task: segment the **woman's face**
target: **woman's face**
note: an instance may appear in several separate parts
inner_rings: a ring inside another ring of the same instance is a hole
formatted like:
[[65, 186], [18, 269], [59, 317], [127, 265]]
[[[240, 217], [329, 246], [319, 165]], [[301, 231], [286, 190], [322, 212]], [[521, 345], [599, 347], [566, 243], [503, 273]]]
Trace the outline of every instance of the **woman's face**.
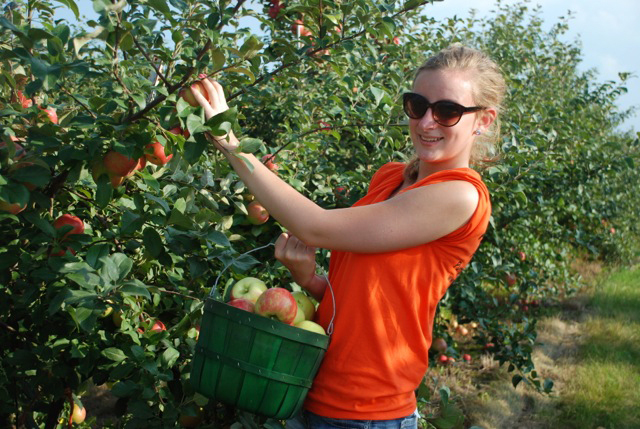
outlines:
[[[456, 125], [449, 127], [442, 126], [434, 120], [432, 109], [430, 107], [421, 119], [409, 119], [410, 134], [417, 155], [421, 162], [421, 171], [426, 166], [425, 172], [429, 174], [436, 171], [455, 168], [468, 167], [471, 150], [476, 130], [485, 131], [493, 119], [488, 121], [484, 118], [486, 111], [464, 114]], [[417, 77], [412, 91], [423, 96], [431, 103], [442, 100], [452, 101], [466, 107], [476, 106], [472, 96], [473, 83], [469, 72], [453, 70], [427, 70], [421, 72]]]

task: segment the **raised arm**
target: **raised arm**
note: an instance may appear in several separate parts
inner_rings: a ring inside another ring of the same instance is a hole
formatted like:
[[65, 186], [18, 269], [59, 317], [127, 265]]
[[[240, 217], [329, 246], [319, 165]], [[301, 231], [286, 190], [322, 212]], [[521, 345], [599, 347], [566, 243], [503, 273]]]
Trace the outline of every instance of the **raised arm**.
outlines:
[[[385, 252], [411, 247], [435, 240], [457, 229], [468, 221], [477, 207], [479, 197], [474, 185], [463, 181], [454, 181], [435, 184], [410, 190], [383, 202], [365, 206], [328, 210], [322, 208], [301, 194], [273, 173], [252, 154], [240, 154], [251, 164], [251, 169], [228, 149], [237, 148], [237, 139], [232, 134], [219, 141], [218, 145], [243, 182], [272, 216], [294, 235], [308, 246], [365, 253]], [[203, 83], [210, 93], [211, 104], [201, 94], [195, 93], [208, 118], [227, 109], [222, 88], [217, 82], [204, 79]]]

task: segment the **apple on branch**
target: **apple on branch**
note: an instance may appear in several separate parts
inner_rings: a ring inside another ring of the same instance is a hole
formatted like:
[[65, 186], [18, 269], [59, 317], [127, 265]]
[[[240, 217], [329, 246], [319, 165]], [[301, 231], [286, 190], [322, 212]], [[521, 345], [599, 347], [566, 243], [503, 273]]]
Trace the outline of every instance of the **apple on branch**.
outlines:
[[254, 200], [247, 206], [248, 218], [250, 223], [255, 225], [259, 225], [263, 224], [268, 221], [269, 217], [269, 213], [259, 202]]
[[209, 102], [210, 101], [208, 93], [204, 85], [198, 81], [194, 83], [189, 87], [184, 87], [179, 91], [179, 96], [193, 107], [199, 107], [199, 103], [195, 98], [193, 94], [194, 91], [201, 93], [205, 98]]
[[291, 325], [295, 319], [298, 307], [295, 299], [291, 293], [287, 289], [276, 287], [270, 288], [263, 292], [255, 303], [255, 313], [262, 316], [275, 319], [287, 324]]
[[230, 301], [241, 299], [247, 300], [254, 304], [255, 304], [258, 299], [267, 289], [266, 283], [254, 277], [245, 277], [234, 284], [231, 290]]
[[74, 400], [71, 416], [71, 421], [74, 423], [79, 424], [84, 422], [86, 418], [86, 409], [82, 404], [75, 401]]
[[173, 154], [166, 154], [165, 146], [163, 146], [160, 142], [156, 142], [147, 144], [145, 148], [145, 155], [146, 161], [158, 166], [163, 166], [169, 162], [173, 158]]

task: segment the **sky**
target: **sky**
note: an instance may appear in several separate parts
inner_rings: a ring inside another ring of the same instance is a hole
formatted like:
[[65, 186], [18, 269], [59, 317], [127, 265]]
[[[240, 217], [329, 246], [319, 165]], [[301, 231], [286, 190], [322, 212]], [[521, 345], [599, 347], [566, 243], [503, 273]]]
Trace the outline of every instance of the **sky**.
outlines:
[[[640, 131], [640, 0], [533, 0], [529, 4], [532, 9], [536, 4], [542, 7], [541, 17], [549, 27], [570, 10], [574, 16], [569, 22], [569, 30], [565, 37], [566, 41], [580, 40], [582, 44], [583, 61], [582, 70], [594, 69], [598, 70], [598, 81], [618, 80], [618, 72], [629, 72], [637, 75], [626, 82], [628, 93], [621, 96], [618, 105], [622, 109], [638, 106], [638, 113], [623, 124], [620, 129]], [[475, 0], [471, 2], [460, 0], [443, 0], [424, 7], [424, 13], [437, 19], [442, 19], [455, 16], [466, 18], [472, 8], [476, 10], [479, 18], [490, 12], [496, 5], [496, 0]], [[81, 14], [90, 19], [96, 17], [91, 0], [76, 0]], [[520, 4], [522, 0], [502, 0], [503, 5]]]
[[[568, 22], [569, 30], [564, 39], [568, 41], [580, 40], [582, 44], [583, 63], [582, 70], [594, 69], [598, 71], [598, 81], [618, 80], [618, 72], [632, 72], [637, 76], [626, 81], [628, 92], [620, 97], [618, 105], [622, 109], [637, 106], [638, 113], [621, 126], [622, 131], [632, 129], [640, 132], [640, 0], [535, 0], [528, 3], [532, 9], [536, 4], [542, 7], [541, 16], [544, 22], [550, 26], [558, 21], [559, 16], [566, 16], [569, 9], [573, 14], [573, 18]], [[475, 8], [480, 16], [495, 8], [496, 0], [475, 0], [471, 2], [456, 0], [445, 0], [425, 7], [425, 14], [440, 19], [456, 15], [462, 18], [468, 17], [470, 9]], [[503, 6], [522, 2], [518, 0], [502, 0]]]

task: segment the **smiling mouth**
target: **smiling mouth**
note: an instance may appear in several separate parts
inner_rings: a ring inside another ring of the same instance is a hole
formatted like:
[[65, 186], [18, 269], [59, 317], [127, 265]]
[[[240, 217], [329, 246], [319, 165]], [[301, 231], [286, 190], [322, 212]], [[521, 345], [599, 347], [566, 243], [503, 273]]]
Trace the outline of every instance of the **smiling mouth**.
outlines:
[[443, 139], [442, 137], [420, 137], [420, 141], [424, 143], [435, 143]]

